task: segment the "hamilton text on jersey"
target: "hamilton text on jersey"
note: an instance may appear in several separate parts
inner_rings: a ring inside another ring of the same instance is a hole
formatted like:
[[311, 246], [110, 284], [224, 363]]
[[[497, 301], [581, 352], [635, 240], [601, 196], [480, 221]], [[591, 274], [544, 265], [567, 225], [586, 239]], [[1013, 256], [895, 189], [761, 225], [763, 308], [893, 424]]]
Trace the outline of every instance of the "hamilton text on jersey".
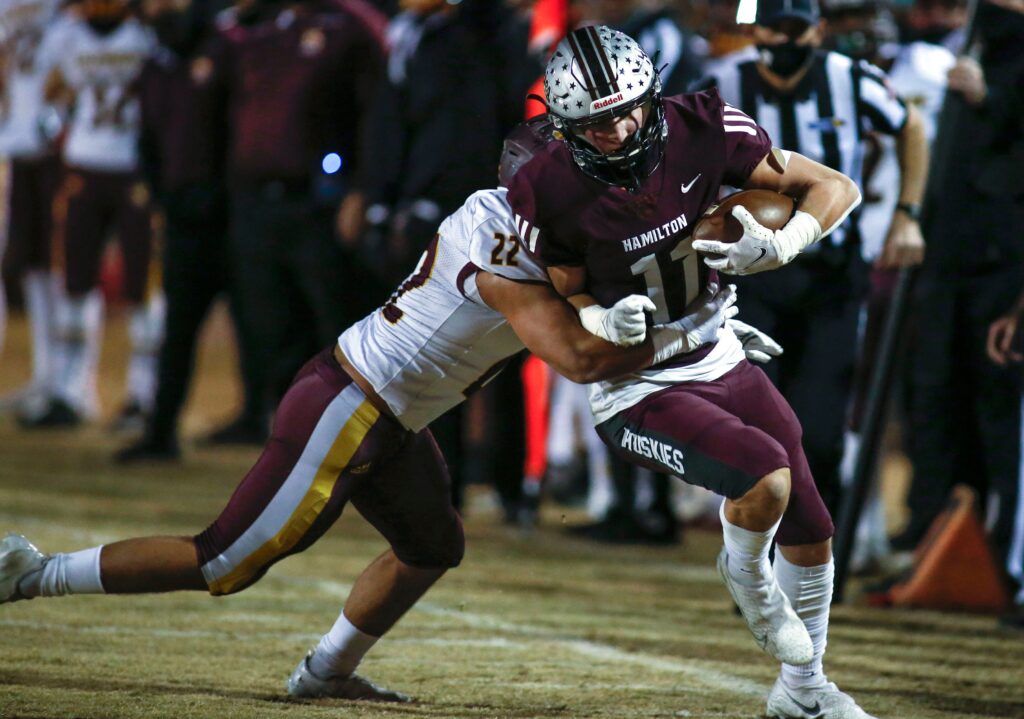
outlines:
[[644, 248], [659, 241], [672, 236], [688, 226], [685, 214], [681, 214], [676, 218], [639, 235], [622, 241], [625, 252], [633, 251]]

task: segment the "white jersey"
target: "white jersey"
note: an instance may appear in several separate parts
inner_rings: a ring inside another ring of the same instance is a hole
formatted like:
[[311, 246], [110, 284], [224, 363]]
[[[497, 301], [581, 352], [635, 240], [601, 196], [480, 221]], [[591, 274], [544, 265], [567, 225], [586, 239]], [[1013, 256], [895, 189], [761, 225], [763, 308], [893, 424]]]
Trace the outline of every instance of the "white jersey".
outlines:
[[39, 126], [43, 111], [43, 89], [47, 71], [39, 59], [39, 52], [45, 29], [55, 22], [60, 0], [0, 0], [0, 50], [6, 61], [0, 88], [0, 154], [15, 158], [32, 158], [44, 154], [47, 145]]
[[100, 35], [85, 21], [76, 19], [63, 23], [45, 35], [42, 53], [44, 61], [52, 64], [75, 96], [69, 131], [64, 144], [63, 157], [67, 164], [90, 170], [118, 172], [128, 172], [136, 169], [138, 162], [138, 137], [140, 125], [140, 111], [138, 101], [133, 95], [132, 86], [146, 60], [158, 45], [153, 34], [136, 20], [129, 18], [110, 33]]
[[[888, 74], [891, 85], [904, 102], [917, 108], [924, 121], [929, 143], [934, 139], [938, 117], [944, 99], [947, 73], [955, 63], [955, 56], [944, 47], [922, 42], [916, 42], [901, 47]], [[860, 222], [863, 258], [872, 263], [880, 254], [899, 195], [900, 175], [895, 138], [876, 134], [868, 140], [879, 144], [866, 155], [865, 170], [871, 173], [864, 176], [865, 189]], [[877, 160], [871, 153], [877, 152]]]
[[348, 329], [339, 337], [338, 344], [353, 366], [365, 377], [403, 425], [414, 432], [420, 430], [495, 376], [508, 358], [525, 348], [504, 317], [481, 300], [476, 285], [476, 272], [485, 271], [517, 281], [548, 283], [547, 272], [520, 250], [514, 219], [503, 188], [473, 193], [460, 209], [447, 218], [415, 269], [384, 306]]

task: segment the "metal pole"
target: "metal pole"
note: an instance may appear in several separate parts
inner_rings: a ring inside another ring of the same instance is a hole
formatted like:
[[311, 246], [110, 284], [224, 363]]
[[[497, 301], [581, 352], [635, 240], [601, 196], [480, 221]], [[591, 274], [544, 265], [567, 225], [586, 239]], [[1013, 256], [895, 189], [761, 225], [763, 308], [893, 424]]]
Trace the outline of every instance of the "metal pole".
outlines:
[[887, 403], [899, 341], [906, 318], [912, 272], [911, 268], [901, 268], [889, 307], [877, 355], [877, 361], [869, 385], [861, 431], [861, 442], [857, 453], [852, 482], [844, 494], [836, 529], [834, 559], [835, 563], [834, 602], [843, 602], [848, 569], [862, 508], [873, 478], [885, 425]]

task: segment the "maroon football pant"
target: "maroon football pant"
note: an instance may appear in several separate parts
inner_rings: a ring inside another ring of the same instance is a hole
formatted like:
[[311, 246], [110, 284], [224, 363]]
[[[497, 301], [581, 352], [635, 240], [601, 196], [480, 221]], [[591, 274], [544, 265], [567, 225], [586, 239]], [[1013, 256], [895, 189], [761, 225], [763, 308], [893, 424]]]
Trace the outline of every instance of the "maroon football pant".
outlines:
[[8, 280], [18, 279], [26, 272], [33, 269], [42, 270], [49, 267], [52, 217], [52, 202], [60, 171], [58, 161], [51, 156], [38, 159], [13, 159], [10, 164], [8, 222], [8, 241], [3, 257], [3, 277]]
[[242, 590], [260, 578], [274, 563], [313, 544], [337, 520], [348, 501], [387, 539], [399, 560], [411, 566], [437, 568], [458, 566], [464, 553], [462, 522], [452, 505], [449, 476], [442, 456], [428, 429], [413, 434], [376, 410], [334, 358], [332, 347], [316, 356], [302, 368], [277, 409], [272, 434], [259, 460], [239, 485], [219, 517], [195, 539], [198, 557], [211, 594], [228, 594]]
[[[742, 497], [761, 477], [781, 468], [790, 468], [792, 493], [776, 538], [780, 545], [813, 544], [830, 538], [833, 533], [832, 521], [816, 488], [801, 445], [801, 427], [793, 411], [760, 369], [744, 361], [715, 381], [681, 383], [652, 394], [597, 427], [599, 434], [612, 451], [632, 463], [647, 467], [657, 472], [669, 472], [731, 499]], [[695, 477], [682, 472], [686, 449], [696, 450], [721, 464], [738, 471], [729, 473], [708, 472]]]
[[124, 267], [124, 295], [131, 303], [139, 304], [145, 299], [150, 283], [153, 238], [150, 196], [147, 187], [135, 173], [99, 172], [65, 166], [62, 182], [54, 201], [53, 216], [53, 265], [64, 272], [67, 292], [72, 297], [83, 296], [98, 284], [103, 253], [110, 231], [118, 236]]

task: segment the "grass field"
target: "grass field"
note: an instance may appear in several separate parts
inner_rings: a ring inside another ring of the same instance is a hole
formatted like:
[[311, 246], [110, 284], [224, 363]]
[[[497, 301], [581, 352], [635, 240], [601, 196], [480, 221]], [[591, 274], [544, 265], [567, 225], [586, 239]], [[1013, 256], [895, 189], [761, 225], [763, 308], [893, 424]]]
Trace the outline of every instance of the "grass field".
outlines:
[[[135, 597], [73, 597], [0, 606], [0, 717], [72, 718], [429, 717], [444, 718], [523, 717], [760, 717], [777, 668], [757, 647], [733, 611], [712, 564], [721, 539], [714, 533], [690, 532], [678, 549], [608, 548], [565, 538], [559, 509], [551, 507], [540, 530], [528, 537], [499, 525], [493, 512], [483, 509], [467, 514], [468, 549], [463, 566], [447, 575], [369, 656], [360, 670], [381, 683], [416, 696], [412, 705], [379, 706], [334, 702], [297, 703], [286, 700], [283, 683], [301, 656], [334, 621], [352, 579], [385, 545], [352, 509], [312, 550], [279, 564], [263, 581], [235, 597], [214, 599], [199, 593]], [[0, 424], [0, 531], [24, 532], [45, 550], [70, 550], [131, 535], [195, 533], [215, 516], [256, 453], [247, 451], [193, 450], [181, 467], [120, 468], [108, 459], [118, 442], [97, 426], [74, 433], [25, 434], [5, 418]], [[886, 719], [1024, 718], [1024, 636], [1002, 633], [991, 618], [923, 612], [885, 611], [850, 605], [835, 609], [826, 670], [870, 712]], [[188, 428], [208, 427], [228, 414], [235, 393], [222, 331], [213, 330], [201, 364], [201, 382], [186, 419]], [[15, 321], [0, 369], [0, 391], [26, 377], [24, 326]], [[112, 358], [124, 335], [113, 326], [102, 387], [107, 409], [114, 407], [120, 380]]]

